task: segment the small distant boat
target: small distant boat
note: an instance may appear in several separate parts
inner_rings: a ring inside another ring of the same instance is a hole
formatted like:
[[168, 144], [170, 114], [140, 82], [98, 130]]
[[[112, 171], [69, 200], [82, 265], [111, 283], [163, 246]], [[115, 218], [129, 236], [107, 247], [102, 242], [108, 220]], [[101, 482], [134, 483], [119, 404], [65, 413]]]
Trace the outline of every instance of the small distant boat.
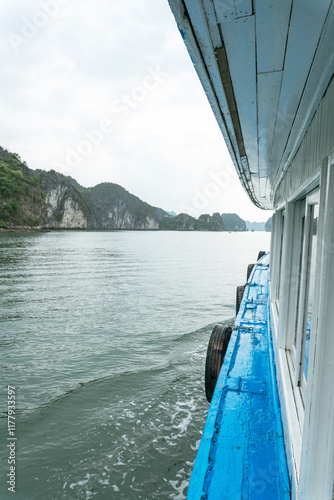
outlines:
[[264, 209], [274, 209], [270, 255], [262, 256], [253, 268], [244, 289], [238, 292], [240, 307], [234, 328], [230, 331], [216, 325], [209, 344], [206, 392], [212, 400], [188, 491], [188, 498], [202, 500], [267, 499], [332, 500], [334, 492], [334, 287], [334, 1], [288, 0], [280, 2], [209, 0], [169, 0], [180, 31], [222, 132], [242, 185], [255, 205]]

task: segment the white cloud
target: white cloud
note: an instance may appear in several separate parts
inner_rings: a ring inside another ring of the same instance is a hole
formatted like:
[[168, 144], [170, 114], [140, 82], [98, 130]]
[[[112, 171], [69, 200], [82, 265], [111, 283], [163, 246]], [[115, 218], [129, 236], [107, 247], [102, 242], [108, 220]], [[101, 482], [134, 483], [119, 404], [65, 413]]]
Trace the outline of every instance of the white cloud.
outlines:
[[[79, 0], [2, 0], [0, 7], [2, 26], [0, 37], [0, 52], [2, 63], [2, 73], [0, 103], [2, 145], [20, 154], [31, 168], [57, 169], [76, 178], [82, 185], [89, 186], [105, 181], [118, 183], [147, 202], [165, 209], [179, 211], [185, 206], [195, 215], [194, 198], [209, 189], [213, 173], [223, 171], [231, 163], [223, 139], [170, 11], [167, 0], [129, 0], [121, 2]], [[203, 212], [235, 212], [247, 219], [267, 220], [269, 213], [258, 210], [251, 204], [234, 174], [229, 174], [229, 184], [220, 190], [217, 196], [208, 197]], [[80, 162], [74, 166], [65, 164], [69, 151], [77, 150], [85, 139], [84, 131], [97, 130], [105, 118], [111, 119], [114, 128], [93, 147], [89, 155], [80, 157]], [[144, 79], [158, 68], [165, 75], [157, 80]], [[18, 44], [13, 42], [13, 34], [26, 40]], [[110, 109], [114, 101], [118, 103], [118, 111]], [[54, 10], [54, 15], [48, 14], [47, 7]], [[119, 110], [119, 104], [123, 105], [123, 114]]]

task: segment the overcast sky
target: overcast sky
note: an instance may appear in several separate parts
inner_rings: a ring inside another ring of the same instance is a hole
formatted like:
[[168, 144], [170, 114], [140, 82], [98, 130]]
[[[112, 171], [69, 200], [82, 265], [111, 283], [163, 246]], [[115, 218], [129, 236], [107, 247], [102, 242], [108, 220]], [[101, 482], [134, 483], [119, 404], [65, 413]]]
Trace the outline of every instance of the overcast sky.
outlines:
[[222, 136], [177, 28], [167, 0], [0, 0], [1, 28], [0, 46], [1, 62], [0, 125], [2, 146], [20, 155], [30, 168], [53, 169], [73, 177], [82, 185], [88, 187], [103, 182], [117, 183], [150, 204], [177, 213], [186, 212], [197, 217], [200, 213], [235, 212], [247, 220], [265, 221], [272, 213], [257, 209], [247, 198], [234, 171]]

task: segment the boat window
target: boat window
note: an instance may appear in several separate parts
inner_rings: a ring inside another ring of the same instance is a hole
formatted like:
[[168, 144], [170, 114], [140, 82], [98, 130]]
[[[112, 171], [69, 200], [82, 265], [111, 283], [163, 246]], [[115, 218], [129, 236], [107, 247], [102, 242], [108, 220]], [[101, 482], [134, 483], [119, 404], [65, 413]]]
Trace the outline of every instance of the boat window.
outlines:
[[294, 378], [296, 386], [300, 388], [301, 402], [305, 404], [305, 391], [306, 391], [309, 362], [310, 342], [312, 334], [312, 324], [313, 306], [316, 271], [316, 257], [319, 207], [318, 203], [319, 199], [319, 189], [306, 196], [305, 201], [299, 202], [300, 210], [300, 215], [298, 218], [300, 226], [300, 252], [298, 262], [298, 274], [297, 285], [296, 306], [295, 329], [291, 355], [294, 359], [294, 369], [295, 373]]
[[[307, 284], [308, 284], [306, 292], [306, 307], [303, 332], [302, 359], [303, 368], [301, 371], [301, 376], [306, 382], [307, 378], [309, 355], [310, 338], [312, 321], [314, 290], [315, 281], [316, 261], [317, 236], [318, 230], [318, 223], [319, 205], [310, 205], [310, 230], [309, 234], [310, 238], [308, 253], [307, 268]], [[302, 386], [305, 385], [304, 380], [302, 380]]]
[[300, 431], [303, 427], [307, 381], [309, 377], [311, 363], [310, 358], [310, 347], [312, 340], [312, 328], [315, 323], [314, 311], [315, 289], [317, 279], [316, 268], [316, 262], [319, 208], [319, 187], [303, 198], [296, 201], [294, 205], [292, 234], [291, 261], [287, 278], [289, 282], [289, 298], [286, 340], [286, 350], [290, 379], [292, 386], [294, 402], [298, 417]]
[[279, 308], [279, 304], [280, 290], [282, 278], [281, 274], [282, 268], [282, 262], [283, 248], [284, 232], [285, 212], [283, 211], [281, 215], [281, 238], [280, 242], [279, 261], [279, 267], [278, 274], [279, 280], [278, 278], [277, 295], [277, 302]]
[[276, 312], [279, 313], [279, 302], [280, 292], [282, 277], [282, 262], [284, 242], [284, 234], [285, 214], [285, 210], [281, 210], [283, 211], [278, 212], [279, 236], [279, 240], [278, 238], [279, 243], [278, 248], [277, 270], [275, 274], [277, 278], [275, 289], [276, 290], [275, 297]]
[[300, 249], [298, 268], [297, 292], [297, 304], [295, 324], [294, 339], [293, 345], [296, 350], [297, 342], [297, 336], [298, 318], [298, 314], [300, 299], [301, 280], [302, 272], [303, 252], [305, 225], [305, 215], [303, 215], [301, 219], [301, 230], [299, 247]]

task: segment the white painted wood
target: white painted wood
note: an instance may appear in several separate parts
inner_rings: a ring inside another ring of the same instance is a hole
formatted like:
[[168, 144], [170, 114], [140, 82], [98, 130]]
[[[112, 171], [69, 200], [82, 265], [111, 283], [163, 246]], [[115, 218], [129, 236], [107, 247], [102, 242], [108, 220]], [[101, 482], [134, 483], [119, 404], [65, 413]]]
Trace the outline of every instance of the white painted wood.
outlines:
[[[282, 270], [278, 278], [278, 245], [274, 241], [273, 245], [275, 256], [274, 273], [281, 282], [280, 298], [278, 322], [273, 320], [274, 328], [277, 328], [277, 340], [275, 347], [277, 358], [276, 362], [279, 388], [288, 459], [291, 472], [293, 476], [293, 491], [295, 487], [295, 495], [291, 498], [298, 498], [298, 479], [302, 471], [301, 461], [302, 457], [302, 431], [306, 424], [303, 395], [299, 384], [300, 376], [300, 361], [297, 355], [302, 349], [303, 330], [300, 330], [300, 339], [296, 350], [293, 345], [293, 341], [296, 322], [296, 312], [298, 293], [299, 269], [301, 240], [301, 233], [300, 226], [301, 218], [306, 212], [306, 203], [299, 199], [307, 194], [305, 192], [308, 188], [312, 193], [307, 195], [308, 203], [316, 203], [318, 194], [314, 187], [317, 180], [311, 177], [309, 187], [305, 186], [299, 192], [295, 200], [288, 201], [285, 211], [284, 251], [282, 262]], [[277, 222], [281, 213], [276, 213], [274, 240], [281, 241], [281, 234]], [[272, 314], [277, 318], [275, 305], [273, 299], [275, 294], [272, 282]], [[307, 262], [308, 252], [304, 245], [303, 262]], [[303, 306], [303, 289], [301, 289], [299, 300]], [[305, 230], [305, 239], [307, 242], [307, 224]], [[308, 367], [311, 367], [312, 359], [310, 358]], [[301, 318], [304, 315], [300, 311]]]
[[249, 16], [253, 14], [252, 5], [252, 0], [224, 0], [226, 1], [218, 0], [214, 0], [215, 7], [217, 15], [217, 19], [219, 23], [223, 23], [241, 17]]
[[293, 4], [284, 68], [278, 113], [277, 128], [283, 128], [275, 136], [271, 158], [273, 162], [279, 164], [287, 142], [295, 117], [315, 53], [317, 49], [320, 37], [330, 4], [330, 0], [320, 0], [316, 2], [306, 2], [303, 0], [295, 0]]
[[258, 118], [258, 142], [259, 164], [259, 176], [262, 177], [269, 176], [270, 159], [275, 128], [279, 98], [282, 76], [282, 70], [269, 73], [261, 73], [257, 75]]
[[[278, 271], [279, 265], [277, 257], [279, 248], [279, 240], [276, 235], [279, 233], [280, 221], [280, 213], [276, 210], [273, 215], [272, 221], [271, 242], [271, 246], [270, 261], [271, 259], [270, 268], [270, 275], [271, 285], [270, 289], [271, 299], [272, 304], [275, 304], [276, 300], [276, 291], [278, 275]], [[276, 328], [275, 333], [276, 335]]]
[[228, 2], [223, 2], [219, 0], [214, 0], [214, 4], [218, 23], [222, 23], [229, 20], [237, 18], [236, 17], [236, 10], [234, 2], [234, 0], [226, 1]]
[[272, 201], [272, 197], [267, 195], [270, 190], [270, 181], [267, 175], [261, 175], [259, 171], [259, 175], [258, 178], [254, 175], [251, 176], [250, 182], [256, 181], [257, 179], [258, 188], [259, 198], [262, 204], [262, 205], [266, 205], [268, 198]]
[[258, 171], [258, 149], [257, 142], [254, 138], [254, 133], [257, 129], [256, 87], [255, 36], [255, 17], [251, 16], [224, 23], [224, 30], [223, 35], [233, 87], [244, 142], [247, 154], [248, 164], [252, 165], [252, 171], [256, 175]]
[[286, 201], [289, 202], [299, 200], [306, 197], [308, 193], [309, 193], [320, 185], [321, 165], [314, 169], [312, 173], [308, 178], [308, 179], [298, 185], [297, 189], [291, 194], [287, 196]]
[[295, 204], [290, 202], [286, 204], [285, 215], [285, 234], [282, 235], [283, 239], [282, 267], [281, 274], [282, 275], [277, 278], [281, 280], [280, 291], [279, 318], [278, 327], [277, 343], [279, 349], [283, 348], [283, 349], [287, 348], [287, 335], [288, 331], [287, 327], [288, 319], [288, 313], [291, 297], [290, 298], [291, 286], [291, 271], [292, 253], [293, 245], [290, 244], [294, 239], [294, 212]]
[[208, 24], [212, 42], [214, 49], [222, 47], [222, 41], [218, 23], [214, 6], [213, 0], [208, 0], [205, 2], [203, 2], [203, 7]]
[[[333, 323], [328, 323], [327, 336], [323, 340], [327, 343], [326, 348], [319, 348], [319, 335], [324, 336], [322, 302], [320, 298], [318, 305], [314, 302], [308, 375], [305, 398], [306, 412], [304, 414], [304, 403], [298, 382], [300, 377], [297, 372], [299, 368], [298, 362], [296, 370], [293, 348], [287, 351], [285, 347], [291, 346], [291, 337], [296, 317], [290, 313], [286, 324], [280, 315], [278, 329], [278, 341], [275, 347], [277, 354], [277, 371], [288, 460], [293, 474], [293, 485], [296, 489], [293, 498], [306, 500], [325, 499], [330, 500], [333, 486], [334, 434], [334, 364], [332, 360], [334, 348]], [[333, 200], [334, 184], [334, 164], [331, 171], [332, 178], [324, 189], [326, 172], [322, 172], [319, 221], [317, 268], [325, 265], [317, 275], [315, 295], [320, 297], [325, 275], [327, 282], [327, 289], [334, 280], [334, 204]], [[297, 229], [301, 215], [305, 210], [304, 205], [299, 203], [292, 209], [295, 203], [289, 202], [286, 212], [287, 217], [286, 234], [291, 236], [291, 220], [293, 220], [293, 236], [291, 242], [295, 253], [291, 255], [290, 272], [297, 263], [298, 245], [294, 238], [300, 238]], [[289, 301], [282, 300], [279, 311], [283, 313], [281, 307], [294, 309], [296, 305], [296, 295], [293, 299], [290, 292]], [[334, 298], [334, 287], [331, 285], [331, 292], [326, 300], [327, 307], [333, 310]], [[313, 189], [308, 198], [308, 203], [316, 203], [317, 194]], [[284, 343], [284, 328], [291, 334], [286, 336], [287, 345], [281, 348]], [[319, 373], [317, 391], [314, 386], [315, 375]], [[283, 265], [285, 271], [289, 270], [288, 259]], [[314, 188], [315, 179], [311, 180], [309, 189]], [[297, 353], [302, 349], [302, 343], [297, 344]], [[324, 362], [325, 355], [328, 360], [326, 373]], [[331, 262], [326, 264], [325, 253]], [[325, 242], [325, 248], [321, 248], [321, 240]], [[330, 465], [323, 465], [327, 459]], [[313, 324], [319, 326], [315, 331]], [[305, 249], [304, 259], [308, 256]], [[328, 309], [324, 313], [328, 316]], [[319, 480], [320, 468], [322, 472]], [[332, 199], [331, 205], [327, 202]], [[313, 414], [314, 421], [310, 420]], [[331, 242], [329, 247], [328, 237]], [[298, 195], [304, 195], [302, 191]], [[326, 459], [322, 458], [325, 453]], [[332, 319], [334, 323], [334, 313]]]
[[302, 226], [301, 222], [305, 212], [305, 203], [300, 201], [296, 202], [291, 201], [288, 203], [294, 206], [293, 217], [289, 222], [292, 231], [290, 243], [291, 247], [291, 256], [289, 272], [289, 281], [288, 285], [289, 293], [289, 300], [285, 303], [287, 307], [287, 317], [283, 321], [281, 328], [286, 330], [285, 347], [286, 350], [291, 352], [291, 356], [294, 361], [296, 359], [295, 334], [296, 329], [298, 306], [297, 308], [300, 276], [299, 277], [302, 242]]
[[[294, 397], [290, 380], [290, 375], [286, 352], [284, 349], [277, 349], [277, 344], [274, 342], [274, 347], [276, 366], [277, 380], [281, 406], [281, 410], [284, 432], [284, 439], [290, 475], [292, 492], [296, 492], [298, 481], [298, 469], [297, 465], [300, 461], [302, 443], [298, 417], [295, 404]], [[296, 498], [294, 494], [292, 494], [292, 498]]]
[[[315, 111], [319, 121], [326, 119], [326, 110], [316, 111], [333, 73], [334, 67], [333, 33], [334, 29], [334, 3], [330, 0], [283, 0], [279, 2], [267, 0], [170, 0], [171, 6], [227, 144], [243, 184], [250, 194], [265, 208], [273, 207], [273, 192], [278, 204], [295, 191], [299, 183], [304, 182], [326, 154], [330, 154], [333, 141], [334, 125], [329, 123], [332, 132], [316, 138], [309, 130], [314, 127], [312, 118]], [[243, 154], [239, 152], [229, 107], [224, 92], [219, 71], [214, 60], [215, 48], [221, 47], [223, 42], [226, 46], [232, 81], [249, 167], [243, 170]], [[275, 71], [282, 71], [282, 81], [275, 75]], [[308, 142], [303, 139], [305, 134], [312, 139]], [[263, 181], [263, 177], [269, 178], [269, 182]], [[264, 135], [268, 135], [268, 140], [263, 139]], [[290, 11], [290, 1], [293, 6]]]
[[[307, 291], [308, 281], [307, 283], [308, 260], [310, 240], [311, 214], [309, 205], [306, 203], [306, 214], [304, 214], [304, 230], [302, 252], [302, 260], [301, 273], [299, 277], [299, 287], [300, 289], [298, 305], [297, 332], [296, 357], [294, 361], [294, 386], [298, 386], [300, 381], [302, 360], [301, 361], [303, 342], [303, 335], [305, 324], [305, 312]], [[302, 413], [304, 413], [303, 409]]]
[[[188, 6], [193, 17], [188, 17], [184, 2], [179, 0], [169, 0], [170, 5], [183, 38], [193, 62], [218, 123], [224, 137], [227, 147], [233, 162], [237, 166], [240, 160], [233, 126], [220, 77], [212, 46], [209, 28], [207, 22], [202, 5], [198, 0], [194, 2], [188, 1]], [[206, 48], [205, 54], [201, 52], [202, 46]], [[194, 26], [196, 21], [197, 32], [196, 34]]]
[[255, 0], [256, 24], [257, 52], [257, 74], [277, 72], [283, 70], [284, 62], [286, 41], [288, 32], [292, 0], [280, 0], [278, 3], [271, 0]]
[[318, 219], [322, 221], [319, 227], [317, 264], [318, 272], [316, 284], [318, 299], [315, 315], [317, 319], [317, 328], [311, 338], [310, 353], [310, 367], [308, 377], [308, 389], [306, 399], [305, 422], [303, 437], [303, 443], [301, 473], [299, 498], [304, 500], [331, 499], [333, 488], [334, 432], [334, 365], [333, 361], [334, 345], [333, 327], [334, 323], [334, 211], [334, 162], [328, 168], [324, 165], [321, 183], [320, 206], [320, 215]]
[[[276, 217], [277, 211], [276, 213], [276, 209], [273, 213], [272, 218], [272, 228], [271, 232], [270, 251], [270, 260], [272, 261], [270, 264], [270, 275], [269, 279], [270, 283], [273, 283], [274, 279], [275, 267], [275, 262], [274, 258], [275, 254], [275, 246], [276, 240], [274, 236], [275, 235]], [[271, 293], [272, 288], [271, 286], [270, 293]]]
[[320, 105], [312, 121], [300, 147], [290, 167], [276, 192], [276, 199], [279, 200], [291, 196], [292, 193], [299, 189], [299, 186], [308, 182], [309, 178], [317, 174], [318, 166], [324, 158], [328, 156], [333, 151], [334, 143], [334, 80], [332, 80]]
[[285, 249], [286, 245], [285, 224], [285, 208], [281, 209], [283, 210], [278, 211], [277, 215], [278, 215], [276, 233], [277, 244], [276, 263], [276, 272], [275, 270], [276, 277], [276, 281], [274, 290], [274, 294], [277, 313], [279, 316], [279, 298], [280, 288], [282, 281], [281, 282], [282, 270], [282, 261], [284, 257]]
[[286, 150], [281, 158], [279, 169], [280, 175], [275, 184], [279, 183], [282, 176], [282, 169], [286, 170], [293, 159], [297, 151], [311, 121], [325, 91], [329, 81], [334, 73], [334, 57], [333, 44], [334, 22], [334, 5], [332, 3], [315, 56], [307, 81], [288, 141]]

